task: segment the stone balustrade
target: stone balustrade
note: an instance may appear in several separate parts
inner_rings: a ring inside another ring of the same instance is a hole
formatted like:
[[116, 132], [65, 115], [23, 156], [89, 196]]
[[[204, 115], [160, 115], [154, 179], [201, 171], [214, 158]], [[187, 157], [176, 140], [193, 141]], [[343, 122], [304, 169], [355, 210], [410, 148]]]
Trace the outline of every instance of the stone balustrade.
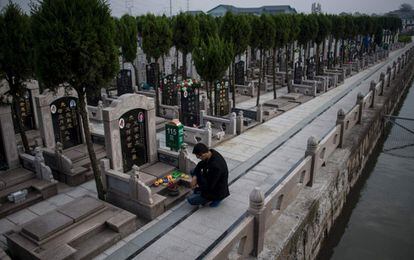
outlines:
[[[207, 255], [206, 259], [226, 259], [231, 254], [239, 258], [245, 258], [251, 255], [258, 256], [263, 249], [265, 232], [276, 222], [282, 213], [294, 200], [301, 189], [305, 186], [312, 186], [315, 176], [325, 164], [330, 155], [338, 149], [342, 147], [345, 137], [350, 135], [351, 129], [357, 125], [362, 123], [362, 112], [375, 108], [376, 97], [383, 95], [384, 89], [389, 87], [391, 79], [395, 80], [397, 66], [403, 67], [409, 61], [405, 56], [405, 59], [401, 59], [401, 65], [394, 63], [393, 68], [387, 70], [386, 74], [381, 76], [379, 82], [371, 82], [370, 90], [365, 96], [361, 93], [358, 94], [356, 105], [346, 113], [341, 109], [339, 110], [336, 125], [319, 142], [313, 136], [308, 139], [307, 149], [304, 158], [300, 161], [288, 172], [271, 188], [266, 197], [259, 188], [255, 188], [251, 193], [249, 198], [250, 202], [250, 206], [245, 215], [241, 216], [230, 232], [229, 231], [224, 239]], [[412, 57], [414, 52], [411, 48], [406, 54]], [[233, 250], [238, 243], [237, 252]]]

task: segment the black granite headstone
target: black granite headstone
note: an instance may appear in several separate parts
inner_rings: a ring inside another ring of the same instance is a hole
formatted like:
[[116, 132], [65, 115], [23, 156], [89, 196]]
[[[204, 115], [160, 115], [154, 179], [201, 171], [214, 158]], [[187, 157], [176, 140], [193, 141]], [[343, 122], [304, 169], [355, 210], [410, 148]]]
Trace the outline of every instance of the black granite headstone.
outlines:
[[138, 166], [142, 165], [148, 162], [146, 139], [146, 115], [145, 110], [141, 109], [134, 109], [127, 112], [120, 117], [119, 123], [121, 142], [122, 157], [123, 163], [123, 169], [125, 173], [131, 170], [134, 164]]
[[229, 114], [230, 109], [229, 98], [229, 86], [228, 81], [220, 80], [222, 81], [216, 81], [214, 87], [215, 107], [214, 105], [215, 111], [215, 115], [218, 116], [224, 116], [228, 114]]
[[117, 80], [117, 95], [120, 96], [127, 93], [133, 93], [132, 76], [132, 74], [130, 70], [123, 69], [118, 73]]
[[266, 75], [273, 75], [272, 70], [273, 72], [273, 57], [271, 56], [269, 57], [267, 57], [266, 60], [266, 67], [265, 69]]
[[186, 126], [190, 126], [192, 127], [196, 125], [197, 127], [200, 123], [200, 110], [199, 97], [199, 93], [200, 83], [193, 83], [190, 85], [181, 84], [180, 88], [181, 94], [181, 122]]
[[315, 75], [316, 71], [316, 66], [313, 58], [307, 60], [307, 74], [306, 72], [307, 79], [313, 79]]
[[244, 69], [245, 63], [244, 61], [240, 61], [235, 64], [235, 84], [240, 85], [244, 85], [245, 83], [245, 76]]
[[147, 84], [151, 87], [155, 89], [156, 83], [158, 79], [159, 71], [159, 67], [158, 63], [152, 63], [148, 65], [146, 65], [146, 70]]
[[[18, 105], [18, 109], [20, 114], [22, 123], [25, 130], [33, 130], [35, 127], [35, 122], [33, 110], [33, 106], [32, 101], [31, 92], [27, 90], [24, 95], [24, 96], [20, 98]], [[13, 113], [13, 120], [15, 132], [17, 133], [19, 132], [19, 128], [17, 126], [17, 118]]]
[[178, 90], [177, 83], [175, 75], [169, 75], [165, 77], [164, 78], [161, 83], [162, 95], [162, 104], [166, 105], [173, 106], [177, 105], [178, 94]]
[[297, 84], [301, 84], [302, 82], [303, 73], [303, 69], [300, 63], [301, 62], [297, 62], [295, 63], [294, 76], [294, 83]]
[[66, 149], [78, 145], [82, 143], [81, 136], [81, 128], [79, 114], [78, 103], [78, 99], [74, 97], [63, 97], [54, 101], [50, 106], [52, 117], [52, 121], [55, 137], [55, 141], [62, 143], [64, 149]]

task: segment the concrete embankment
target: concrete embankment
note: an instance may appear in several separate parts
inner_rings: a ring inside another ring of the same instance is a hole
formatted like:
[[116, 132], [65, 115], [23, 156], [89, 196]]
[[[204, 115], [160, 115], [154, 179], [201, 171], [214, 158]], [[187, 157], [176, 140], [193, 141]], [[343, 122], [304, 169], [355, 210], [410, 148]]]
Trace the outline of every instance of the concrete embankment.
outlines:
[[402, 96], [411, 84], [414, 74], [414, 62], [412, 52], [408, 62], [404, 67], [390, 82], [389, 87], [382, 83], [382, 88], [376, 88], [381, 91], [373, 94], [373, 107], [362, 111], [360, 123], [353, 126], [345, 137], [341, 148], [336, 148], [324, 165], [320, 168], [315, 176], [315, 180], [312, 187], [307, 187], [300, 192], [294, 202], [288, 206], [278, 220], [266, 233], [263, 250], [257, 258], [262, 259], [315, 259], [324, 241], [341, 212], [349, 193], [360, 177], [365, 165], [370, 159], [371, 153], [385, 129], [384, 115], [390, 115], [398, 105]]

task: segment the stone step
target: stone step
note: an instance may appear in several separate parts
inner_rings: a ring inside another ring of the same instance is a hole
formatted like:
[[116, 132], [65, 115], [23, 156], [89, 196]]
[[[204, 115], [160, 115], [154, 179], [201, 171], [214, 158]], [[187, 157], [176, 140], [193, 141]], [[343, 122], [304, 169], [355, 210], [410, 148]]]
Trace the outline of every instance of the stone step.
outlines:
[[[69, 244], [74, 247], [77, 251], [75, 254], [75, 259], [90, 259], [102, 252], [115, 243], [121, 239], [120, 234], [111, 230], [105, 229], [101, 229], [100, 232], [97, 232], [91, 235], [86, 239], [82, 239], [82, 241], [73, 246], [74, 242]], [[97, 240], [100, 243], [96, 243]]]
[[[73, 161], [73, 163], [74, 167], [81, 166], [86, 167], [84, 168], [89, 168], [90, 166], [90, 160], [89, 156], [86, 156], [79, 159], [77, 161]], [[106, 157], [106, 151], [99, 151], [101, 152], [96, 152], [96, 156], [98, 163], [99, 161], [99, 160]]]
[[30, 171], [23, 168], [19, 168], [11, 170], [5, 172], [1, 174], [0, 179], [0, 191], [8, 188], [20, 183], [22, 183], [32, 179], [35, 177], [35, 173]]

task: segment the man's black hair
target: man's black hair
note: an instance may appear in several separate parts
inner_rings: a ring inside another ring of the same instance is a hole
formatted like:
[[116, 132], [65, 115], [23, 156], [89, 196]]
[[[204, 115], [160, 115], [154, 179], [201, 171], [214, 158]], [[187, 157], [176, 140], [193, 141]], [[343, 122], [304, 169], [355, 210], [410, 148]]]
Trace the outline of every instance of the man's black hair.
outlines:
[[209, 150], [209, 149], [205, 144], [201, 143], [197, 143], [194, 147], [192, 153], [196, 155], [200, 155], [208, 152]]

